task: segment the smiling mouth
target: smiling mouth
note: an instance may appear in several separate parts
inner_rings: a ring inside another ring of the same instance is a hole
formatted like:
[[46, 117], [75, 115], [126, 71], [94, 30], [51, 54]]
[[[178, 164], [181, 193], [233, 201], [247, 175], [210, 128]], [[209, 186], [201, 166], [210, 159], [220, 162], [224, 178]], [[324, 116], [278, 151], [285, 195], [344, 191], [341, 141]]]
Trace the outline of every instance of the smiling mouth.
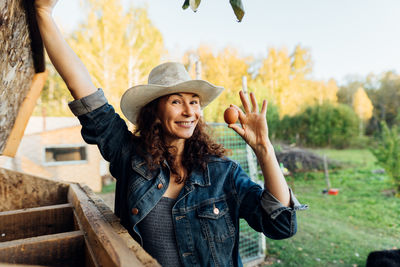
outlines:
[[191, 122], [176, 122], [179, 126], [186, 127], [191, 127], [194, 123], [194, 121], [189, 121]]

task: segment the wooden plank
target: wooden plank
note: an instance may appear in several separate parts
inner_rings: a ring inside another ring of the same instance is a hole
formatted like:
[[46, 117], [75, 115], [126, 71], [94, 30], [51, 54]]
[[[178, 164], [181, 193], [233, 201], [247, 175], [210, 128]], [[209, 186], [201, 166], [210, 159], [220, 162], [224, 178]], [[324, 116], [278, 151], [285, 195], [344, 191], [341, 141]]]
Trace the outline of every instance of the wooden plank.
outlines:
[[74, 225], [72, 205], [68, 203], [69, 204], [65, 204], [18, 210], [0, 212], [0, 242], [32, 237], [72, 231], [73, 230], [77, 230]]
[[33, 264], [40, 265], [63, 266], [82, 266], [85, 260], [84, 247], [85, 246], [83, 232], [81, 231], [70, 232], [43, 236], [4, 242], [0, 243], [0, 262], [19, 264]]
[[[81, 230], [85, 231], [85, 236], [91, 249], [96, 257], [97, 264], [104, 266], [145, 266], [144, 264], [139, 261], [135, 254], [126, 246], [124, 242], [113, 229], [111, 225], [107, 222], [93, 202], [77, 184], [71, 184], [69, 189], [68, 196], [69, 202], [73, 204]], [[160, 266], [155, 260], [153, 265], [145, 265], [147, 266]]]
[[113, 229], [123, 241], [128, 248], [133, 251], [140, 262], [145, 266], [159, 266], [156, 260], [147, 253], [141, 246], [141, 245], [134, 240], [129, 233], [127, 229], [122, 226], [119, 219], [98, 195], [93, 192], [88, 186], [82, 186], [81, 188], [95, 205], [98, 210], [99, 210], [106, 221], [111, 225]]
[[46, 179], [18, 172], [1, 168], [0, 169], [0, 211], [3, 211], [53, 205], [67, 203], [67, 194], [69, 186], [68, 182], [63, 182], [54, 180]]
[[11, 131], [5, 144], [2, 154], [6, 156], [14, 157], [17, 151], [20, 142], [23, 136], [26, 127], [28, 122], [31, 115], [45, 83], [47, 76], [48, 72], [47, 71], [35, 74], [29, 91], [19, 108], [18, 114], [16, 118]]

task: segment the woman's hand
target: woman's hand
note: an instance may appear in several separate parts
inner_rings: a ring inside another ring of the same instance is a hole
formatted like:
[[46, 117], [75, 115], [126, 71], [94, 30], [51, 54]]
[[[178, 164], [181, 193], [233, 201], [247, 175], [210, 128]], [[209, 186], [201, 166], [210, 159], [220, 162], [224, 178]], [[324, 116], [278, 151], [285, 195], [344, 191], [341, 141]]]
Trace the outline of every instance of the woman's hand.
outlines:
[[259, 111], [258, 105], [254, 93], [250, 93], [250, 98], [252, 107], [250, 109], [250, 104], [242, 90], [239, 94], [243, 106], [244, 112], [238, 107], [234, 105], [230, 105], [239, 111], [239, 120], [242, 127], [236, 124], [229, 124], [228, 126], [237, 132], [252, 148], [257, 155], [257, 151], [268, 152], [264, 150], [272, 147], [268, 135], [268, 129], [266, 117], [267, 111], [267, 101], [263, 100], [261, 111]]
[[244, 93], [240, 90], [240, 98], [243, 106], [244, 112], [236, 106], [232, 105], [239, 113], [239, 119], [242, 126], [234, 124], [229, 124], [229, 127], [236, 131], [252, 148], [256, 155], [264, 177], [265, 188], [285, 206], [290, 206], [290, 196], [288, 187], [285, 179], [283, 175], [276, 157], [271, 143], [268, 136], [268, 129], [266, 117], [267, 111], [267, 101], [263, 100], [261, 111], [258, 111], [258, 105], [254, 93], [250, 93], [250, 98], [252, 106], [251, 110], [249, 100], [245, 97]]
[[53, 9], [56, 4], [58, 0], [34, 0], [34, 5], [37, 13], [44, 12], [48, 14], [51, 14], [53, 10]]

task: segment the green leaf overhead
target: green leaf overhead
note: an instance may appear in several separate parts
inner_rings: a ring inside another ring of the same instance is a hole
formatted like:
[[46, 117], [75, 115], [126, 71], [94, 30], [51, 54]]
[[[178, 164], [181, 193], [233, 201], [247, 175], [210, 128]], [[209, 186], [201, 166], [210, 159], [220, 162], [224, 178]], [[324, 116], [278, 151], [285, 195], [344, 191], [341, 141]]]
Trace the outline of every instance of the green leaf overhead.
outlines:
[[[244, 8], [242, 2], [242, 0], [230, 0], [230, 3], [234, 12], [236, 17], [237, 17], [239, 23], [241, 21], [244, 15]], [[200, 4], [201, 0], [185, 0], [183, 5], [182, 8], [183, 9], [185, 10], [186, 9], [190, 6], [193, 11], [196, 12]]]
[[189, 2], [191, 9], [195, 12], [197, 11], [198, 7], [200, 4], [201, 0], [189, 0]]
[[244, 8], [241, 0], [230, 0], [230, 3], [237, 18], [239, 23], [241, 21], [243, 17], [245, 12], [244, 13]]
[[189, 0], [185, 0], [184, 5], [183, 3], [182, 9], [184, 9], [184, 10], [188, 8], [189, 6]]

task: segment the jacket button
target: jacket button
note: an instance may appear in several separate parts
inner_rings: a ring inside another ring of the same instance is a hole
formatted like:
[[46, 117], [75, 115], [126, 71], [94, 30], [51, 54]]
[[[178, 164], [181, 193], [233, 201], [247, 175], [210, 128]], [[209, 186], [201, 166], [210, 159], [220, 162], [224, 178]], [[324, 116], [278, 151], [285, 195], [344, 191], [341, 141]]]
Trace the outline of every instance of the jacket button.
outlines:
[[133, 215], [137, 215], [139, 212], [140, 211], [136, 208], [132, 208], [132, 210], [131, 210]]
[[162, 189], [163, 188], [163, 184], [161, 183], [159, 183], [157, 187], [158, 189]]
[[217, 215], [221, 212], [219, 210], [218, 208], [214, 208], [213, 211], [214, 214]]

